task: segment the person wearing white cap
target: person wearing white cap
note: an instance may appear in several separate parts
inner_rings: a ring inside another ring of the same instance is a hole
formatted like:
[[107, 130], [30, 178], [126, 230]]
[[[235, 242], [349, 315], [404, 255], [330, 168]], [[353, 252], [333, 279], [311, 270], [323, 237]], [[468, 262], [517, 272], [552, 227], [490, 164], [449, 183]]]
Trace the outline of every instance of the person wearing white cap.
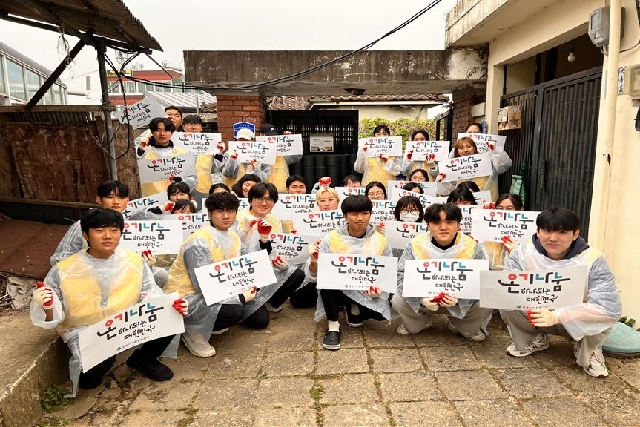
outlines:
[[[230, 188], [245, 174], [253, 174], [258, 176], [263, 181], [265, 182], [271, 171], [271, 165], [264, 164], [255, 160], [248, 162], [238, 162], [238, 153], [234, 150], [230, 152], [227, 151], [224, 156], [224, 166], [222, 167], [223, 183]], [[255, 136], [251, 129], [243, 128], [237, 131], [236, 138], [237, 141], [253, 141]]]

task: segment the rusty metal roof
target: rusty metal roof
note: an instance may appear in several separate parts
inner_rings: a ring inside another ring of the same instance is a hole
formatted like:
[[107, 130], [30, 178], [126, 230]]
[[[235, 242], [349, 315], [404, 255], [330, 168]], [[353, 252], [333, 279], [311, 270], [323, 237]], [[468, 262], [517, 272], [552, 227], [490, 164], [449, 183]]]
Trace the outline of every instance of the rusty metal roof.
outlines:
[[33, 26], [53, 30], [56, 26], [58, 31], [71, 35], [82, 34], [89, 34], [106, 39], [108, 45], [137, 51], [143, 48], [149, 50], [162, 50], [161, 46], [147, 31], [142, 23], [133, 16], [122, 0], [1, 0], [0, 5], [0, 18]]

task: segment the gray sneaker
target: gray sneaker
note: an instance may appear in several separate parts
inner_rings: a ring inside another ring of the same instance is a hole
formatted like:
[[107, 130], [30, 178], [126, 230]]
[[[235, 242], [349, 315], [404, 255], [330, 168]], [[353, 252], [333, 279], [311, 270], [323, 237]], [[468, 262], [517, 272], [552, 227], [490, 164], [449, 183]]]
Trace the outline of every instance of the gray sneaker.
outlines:
[[547, 334], [540, 331], [538, 334], [530, 344], [526, 346], [524, 350], [516, 350], [514, 342], [507, 347], [507, 353], [514, 357], [522, 357], [527, 356], [535, 352], [546, 350], [549, 346], [549, 342]]

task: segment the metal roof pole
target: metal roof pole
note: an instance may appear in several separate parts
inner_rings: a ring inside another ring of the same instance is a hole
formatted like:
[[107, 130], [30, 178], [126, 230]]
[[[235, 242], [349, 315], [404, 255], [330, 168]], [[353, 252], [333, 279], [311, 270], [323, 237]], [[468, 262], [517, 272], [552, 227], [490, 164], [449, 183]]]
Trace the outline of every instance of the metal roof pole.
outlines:
[[112, 180], [117, 180], [117, 169], [115, 149], [115, 140], [113, 133], [111, 114], [116, 109], [110, 102], [108, 94], [109, 91], [108, 86], [105, 63], [106, 47], [105, 43], [101, 40], [96, 40], [94, 47], [96, 48], [99, 68], [99, 75], [102, 97], [102, 109], [104, 117], [105, 127], [105, 134], [108, 145], [109, 167], [110, 175]]

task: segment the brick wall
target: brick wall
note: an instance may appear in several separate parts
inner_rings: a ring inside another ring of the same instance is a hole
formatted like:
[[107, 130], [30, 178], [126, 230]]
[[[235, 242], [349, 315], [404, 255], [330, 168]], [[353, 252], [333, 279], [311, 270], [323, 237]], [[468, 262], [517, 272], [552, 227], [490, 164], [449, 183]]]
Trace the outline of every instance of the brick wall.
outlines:
[[233, 124], [239, 122], [244, 121], [254, 123], [257, 131], [260, 125], [265, 122], [266, 114], [265, 101], [265, 97], [260, 95], [223, 95], [217, 94], [217, 118], [218, 132], [222, 133], [223, 142], [233, 140]]
[[452, 93], [453, 108], [452, 135], [452, 145], [457, 139], [457, 135], [466, 131], [468, 125], [474, 122], [471, 110], [473, 105], [475, 105], [474, 89], [470, 88], [463, 89], [457, 90]]

